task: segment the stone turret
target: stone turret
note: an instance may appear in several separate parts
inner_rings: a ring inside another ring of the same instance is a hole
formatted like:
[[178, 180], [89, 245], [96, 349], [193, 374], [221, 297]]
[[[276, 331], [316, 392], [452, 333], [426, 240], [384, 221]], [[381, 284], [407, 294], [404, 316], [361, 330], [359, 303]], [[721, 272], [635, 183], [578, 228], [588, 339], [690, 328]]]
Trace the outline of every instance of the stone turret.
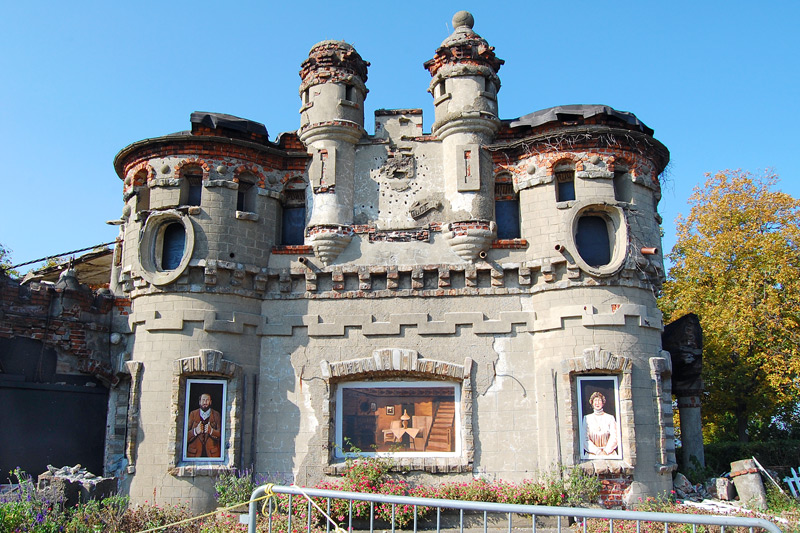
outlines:
[[436, 51], [433, 58], [423, 65], [432, 75], [429, 91], [434, 98], [435, 116], [432, 133], [442, 141], [445, 195], [451, 203], [452, 220], [448, 222], [445, 235], [455, 252], [465, 260], [472, 261], [489, 247], [496, 234], [493, 197], [494, 188], [491, 156], [481, 147], [491, 142], [500, 126], [496, 96], [501, 83], [496, 73], [504, 62], [496, 57], [493, 48], [473, 30], [474, 20], [471, 14], [461, 10], [453, 16], [454, 31]]
[[309, 174], [311, 186], [310, 217], [308, 221], [307, 239], [313, 247], [316, 256], [325, 264], [331, 263], [348, 244], [352, 238], [355, 154], [355, 145], [365, 133], [363, 104], [367, 93], [366, 83], [369, 63], [363, 60], [352, 46], [343, 41], [321, 41], [312, 48], [308, 57], [301, 65], [301, 126], [298, 132], [300, 140], [305, 144], [312, 158]]

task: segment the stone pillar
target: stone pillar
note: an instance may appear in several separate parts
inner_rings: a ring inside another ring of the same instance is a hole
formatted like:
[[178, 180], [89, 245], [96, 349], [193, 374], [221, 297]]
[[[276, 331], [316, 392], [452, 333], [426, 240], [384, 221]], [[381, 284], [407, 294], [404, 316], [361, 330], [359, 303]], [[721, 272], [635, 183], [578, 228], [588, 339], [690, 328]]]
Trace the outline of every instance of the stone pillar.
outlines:
[[300, 140], [305, 144], [312, 158], [309, 174], [312, 200], [308, 223], [307, 242], [312, 245], [316, 256], [327, 266], [347, 247], [352, 238], [355, 161], [355, 146], [364, 134], [364, 102], [367, 92], [366, 86], [368, 62], [364, 61], [352, 46], [340, 41], [324, 41], [315, 45], [301, 67], [301, 127], [298, 131]]
[[677, 403], [680, 416], [680, 423], [682, 450], [682, 461], [681, 468], [686, 471], [697, 466], [692, 462], [692, 458], [696, 459], [700, 466], [705, 466], [702, 427], [700, 395], [682, 395], [677, 398]]
[[671, 353], [673, 372], [672, 376], [673, 392], [677, 398], [680, 420], [682, 451], [681, 469], [687, 471], [697, 466], [692, 460], [693, 456], [700, 467], [705, 466], [702, 429], [700, 398], [704, 388], [701, 375], [702, 369], [702, 331], [697, 314], [687, 314], [666, 326], [662, 338], [663, 348]]
[[731, 476], [740, 500], [743, 505], [750, 509], [767, 510], [767, 504], [765, 491], [758, 468], [752, 459], [737, 461], [731, 463]]
[[442, 155], [445, 198], [449, 205], [445, 208], [449, 221], [444, 236], [456, 254], [466, 261], [473, 261], [489, 248], [496, 235], [496, 225], [494, 221], [494, 177], [491, 156], [483, 147], [492, 142], [500, 126], [497, 101], [500, 82], [497, 72], [504, 62], [495, 55], [493, 47], [473, 30], [474, 18], [467, 11], [459, 11], [452, 19], [454, 31], [435, 52], [434, 58], [423, 64], [432, 76], [429, 91], [434, 98], [435, 116], [432, 133], [442, 141]]

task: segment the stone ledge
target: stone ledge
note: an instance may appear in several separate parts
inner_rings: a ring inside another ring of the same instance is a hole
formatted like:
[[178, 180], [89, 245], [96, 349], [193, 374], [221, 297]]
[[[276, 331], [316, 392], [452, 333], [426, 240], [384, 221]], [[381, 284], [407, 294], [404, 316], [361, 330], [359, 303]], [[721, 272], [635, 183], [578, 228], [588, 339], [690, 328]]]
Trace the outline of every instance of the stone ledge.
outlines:
[[313, 337], [344, 336], [347, 328], [360, 328], [363, 335], [401, 335], [402, 327], [417, 327], [419, 335], [454, 335], [460, 326], [471, 326], [476, 334], [493, 334], [510, 333], [515, 330], [522, 332], [537, 332], [563, 329], [563, 320], [569, 318], [580, 318], [583, 327], [624, 326], [626, 317], [639, 317], [639, 327], [661, 330], [662, 324], [660, 316], [649, 316], [650, 309], [645, 306], [624, 303], [611, 311], [612, 305], [602, 312], [590, 305], [581, 305], [552, 308], [546, 313], [518, 311], [514, 312], [500, 312], [497, 318], [487, 318], [483, 312], [445, 312], [440, 320], [432, 320], [428, 313], [400, 313], [390, 315], [387, 321], [377, 322], [372, 314], [325, 317], [319, 314], [299, 315], [285, 315], [280, 323], [268, 323], [266, 318], [258, 314], [234, 312], [229, 320], [218, 319], [215, 311], [194, 309], [141, 313], [135, 315], [132, 324], [139, 324], [149, 331], [178, 331], [183, 329], [185, 322], [203, 322], [203, 330], [243, 335], [245, 326], [254, 326], [258, 336], [291, 336], [295, 327], [308, 327], [308, 335]]
[[234, 470], [232, 467], [225, 465], [188, 465], [169, 468], [168, 473], [173, 476], [180, 477], [218, 476], [224, 473], [232, 472]]

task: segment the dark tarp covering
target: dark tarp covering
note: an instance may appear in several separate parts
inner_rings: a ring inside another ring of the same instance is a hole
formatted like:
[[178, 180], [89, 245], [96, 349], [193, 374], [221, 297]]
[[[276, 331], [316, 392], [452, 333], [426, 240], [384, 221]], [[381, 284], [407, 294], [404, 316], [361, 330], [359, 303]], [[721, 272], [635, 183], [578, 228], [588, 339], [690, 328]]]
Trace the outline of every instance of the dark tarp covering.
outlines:
[[215, 129], [220, 128], [249, 133], [253, 133], [268, 136], [268, 132], [264, 124], [227, 114], [196, 111], [191, 114], [191, 123], [198, 124]]
[[605, 115], [614, 117], [631, 125], [649, 135], [654, 134], [653, 130], [640, 121], [633, 113], [615, 110], [611, 106], [592, 104], [576, 104], [570, 105], [557, 106], [531, 113], [518, 118], [507, 121], [511, 128], [526, 126], [534, 127], [553, 122], [574, 120], [579, 117], [585, 119], [599, 115]]

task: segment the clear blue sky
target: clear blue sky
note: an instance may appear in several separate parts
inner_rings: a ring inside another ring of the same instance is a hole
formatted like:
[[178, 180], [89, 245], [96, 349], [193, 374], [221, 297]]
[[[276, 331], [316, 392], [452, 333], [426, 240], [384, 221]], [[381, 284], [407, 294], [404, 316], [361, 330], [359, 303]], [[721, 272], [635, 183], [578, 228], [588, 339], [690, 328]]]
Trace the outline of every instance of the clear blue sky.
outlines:
[[118, 218], [122, 208], [122, 185], [111, 164], [116, 152], [132, 142], [190, 128], [189, 113], [198, 110], [228, 113], [264, 123], [273, 139], [281, 132], [299, 127], [298, 69], [313, 44], [326, 38], [350, 41], [371, 65], [368, 82], [367, 123], [376, 108], [423, 108], [427, 132], [433, 119], [432, 100], [426, 90], [430, 76], [421, 66], [450, 32], [453, 12], [467, 8], [475, 17], [475, 28], [507, 63], [501, 68], [500, 117], [512, 118], [558, 104], [599, 103], [635, 113], [671, 151], [672, 159], [660, 208], [664, 221], [666, 252], [674, 245], [674, 218], [688, 210], [686, 200], [705, 173], [727, 168], [775, 169], [785, 191], [800, 197], [800, 185], [791, 161], [796, 160], [800, 55], [797, 34], [800, 2], [679, 1], [439, 2], [267, 2], [148, 1], [132, 2], [15, 2], [2, 2], [0, 110], [0, 243], [11, 249], [14, 263], [114, 240], [118, 230], [104, 221]]

